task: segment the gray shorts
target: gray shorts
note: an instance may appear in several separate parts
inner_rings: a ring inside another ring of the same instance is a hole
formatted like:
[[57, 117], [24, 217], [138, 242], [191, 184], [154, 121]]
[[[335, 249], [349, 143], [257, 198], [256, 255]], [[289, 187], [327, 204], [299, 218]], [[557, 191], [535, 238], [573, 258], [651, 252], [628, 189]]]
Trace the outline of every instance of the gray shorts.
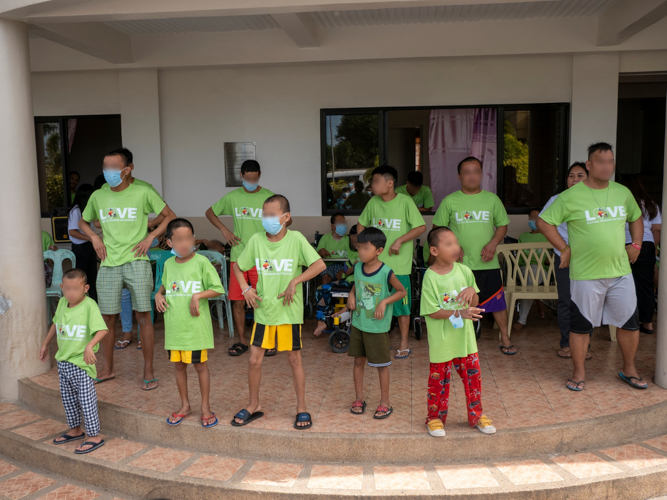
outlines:
[[617, 278], [609, 278], [593, 280], [570, 280], [571, 304], [570, 332], [584, 334], [591, 333], [594, 328], [603, 325], [611, 325], [626, 330], [634, 331], [639, 329], [636, 291], [632, 274], [628, 274]]

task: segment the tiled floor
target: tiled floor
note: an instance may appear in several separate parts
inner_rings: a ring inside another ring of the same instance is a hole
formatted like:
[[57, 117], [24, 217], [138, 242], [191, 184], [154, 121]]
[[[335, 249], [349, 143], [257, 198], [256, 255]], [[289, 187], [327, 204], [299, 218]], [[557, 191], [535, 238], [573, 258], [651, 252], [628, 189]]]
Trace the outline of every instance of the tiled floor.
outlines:
[[[642, 334], [636, 360], [641, 374], [649, 384], [649, 389], [642, 391], [633, 389], [619, 380], [617, 374], [621, 367], [621, 355], [617, 344], [611, 342], [606, 327], [596, 331], [592, 339], [592, 360], [587, 362], [587, 383], [584, 392], [576, 393], [565, 389], [565, 382], [571, 375], [571, 361], [557, 358], [559, 336], [555, 316], [548, 312], [546, 320], [530, 315], [527, 328], [511, 337], [520, 352], [514, 356], [504, 356], [498, 348], [497, 331], [485, 322], [479, 348], [483, 382], [482, 401], [485, 412], [499, 429], [535, 426], [591, 418], [643, 407], [667, 400], [667, 391], [652, 384], [655, 355], [655, 336]], [[308, 409], [314, 418], [313, 432], [382, 433], [425, 432], [426, 389], [429, 365], [427, 340], [417, 341], [410, 335], [412, 354], [407, 360], [394, 360], [390, 370], [391, 378], [390, 395], [394, 413], [388, 420], [373, 420], [373, 411], [379, 403], [379, 386], [375, 369], [367, 369], [364, 384], [368, 406], [363, 416], [351, 415], [348, 407], [354, 399], [352, 375], [352, 359], [345, 354], [333, 354], [324, 335], [316, 339], [311, 333], [316, 323], [310, 319], [303, 327], [303, 362], [306, 375]], [[115, 351], [116, 378], [97, 386], [99, 400], [146, 412], [167, 416], [179, 408], [179, 399], [172, 367], [163, 348], [163, 323], [156, 323], [156, 343], [155, 366], [161, 387], [153, 391], [141, 391], [143, 359], [135, 341], [128, 349]], [[211, 374], [211, 407], [224, 426], [247, 402], [247, 370], [248, 354], [238, 357], [228, 357], [226, 349], [233, 341], [216, 327], [216, 349], [209, 352], [209, 366]], [[292, 386], [289, 366], [284, 355], [264, 359], [261, 395], [262, 409], [266, 416], [249, 425], [255, 428], [293, 431], [296, 401]], [[446, 424], [446, 432], [474, 432], [468, 425], [463, 388], [457, 376], [453, 376], [449, 415]], [[198, 419], [201, 400], [195, 371], [190, 368], [188, 383], [193, 411], [191, 419]], [[56, 368], [32, 380], [55, 390], [59, 388]], [[24, 423], [29, 416], [17, 414], [11, 418], [0, 416], [0, 429]], [[390, 336], [393, 349], [398, 345], [399, 335], [395, 329]]]

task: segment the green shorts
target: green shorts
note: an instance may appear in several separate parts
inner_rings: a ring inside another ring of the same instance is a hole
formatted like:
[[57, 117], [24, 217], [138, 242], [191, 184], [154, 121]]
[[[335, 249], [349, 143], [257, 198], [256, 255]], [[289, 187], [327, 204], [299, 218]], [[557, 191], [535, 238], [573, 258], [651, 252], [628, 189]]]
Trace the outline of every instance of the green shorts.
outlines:
[[367, 359], [367, 364], [372, 367], [383, 367], [391, 365], [391, 359], [389, 337], [388, 332], [382, 333], [368, 333], [360, 331], [357, 327], [352, 326], [351, 331], [351, 337], [348, 351], [348, 355], [355, 358], [364, 357]]
[[[410, 275], [395, 275], [403, 285], [405, 287], [407, 294], [402, 301], [397, 302], [393, 304], [393, 317], [405, 316], [409, 316], [411, 313], [411, 282]], [[392, 294], [394, 291], [392, 288]]]
[[154, 280], [151, 266], [149, 260], [135, 260], [119, 266], [102, 266], [99, 270], [96, 283], [100, 312], [104, 315], [113, 315], [121, 312], [121, 295], [124, 288], [129, 290], [131, 297], [133, 310], [139, 312], [151, 312], [151, 296], [154, 286]]

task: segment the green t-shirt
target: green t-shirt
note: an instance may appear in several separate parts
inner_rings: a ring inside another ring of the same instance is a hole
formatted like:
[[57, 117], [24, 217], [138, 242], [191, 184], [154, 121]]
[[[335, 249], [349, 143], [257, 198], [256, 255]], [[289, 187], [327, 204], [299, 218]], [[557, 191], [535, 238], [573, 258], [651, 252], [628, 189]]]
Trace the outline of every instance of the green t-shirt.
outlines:
[[463, 308], [454, 300], [464, 288], [472, 287], [479, 293], [472, 271], [466, 266], [455, 262], [452, 271], [445, 275], [441, 275], [428, 268], [423, 280], [420, 315], [426, 317], [430, 363], [441, 363], [449, 361], [455, 358], [462, 358], [474, 353], [478, 352], [472, 320], [464, 320], [464, 327], [460, 329], [455, 329], [449, 319], [434, 319], [428, 316], [442, 310], [457, 310]]
[[213, 290], [219, 293], [225, 293], [217, 271], [205, 256], [196, 253], [189, 261], [184, 263], [177, 263], [175, 256], [165, 261], [161, 284], [165, 287], [165, 296], [168, 307], [164, 313], [165, 333], [165, 349], [172, 350], [194, 351], [214, 348], [213, 328], [207, 299], [199, 299], [199, 316], [193, 316], [190, 312], [190, 303], [193, 294], [209, 290]]
[[418, 208], [426, 208], [428, 209], [434, 207], [434, 202], [432, 192], [428, 186], [422, 185], [419, 192], [414, 196], [410, 195], [410, 194], [407, 190], [407, 186], [403, 185], [396, 188], [396, 192], [409, 196], [411, 198]]
[[350, 251], [349, 246], [349, 236], [345, 235], [340, 240], [336, 240], [330, 232], [321, 237], [317, 247], [318, 252], [324, 248], [331, 254], [331, 258], [347, 258]]
[[230, 262], [236, 262], [252, 236], [257, 233], [264, 232], [262, 221], [263, 205], [266, 199], [274, 195], [274, 193], [265, 188], [261, 188], [257, 193], [249, 193], [242, 187], [234, 190], [224, 196], [216, 203], [212, 207], [213, 212], [217, 216], [223, 215], [232, 216], [233, 220], [233, 233], [241, 240], [238, 245], [231, 247]]
[[567, 221], [569, 241], [571, 249], [570, 280], [590, 280], [619, 277], [629, 274], [631, 270], [625, 246], [625, 222], [633, 222], [642, 216], [641, 210], [630, 191], [620, 184], [610, 181], [607, 188], [593, 190], [582, 182], [562, 192], [550, 206], [542, 213], [541, 218], [548, 223], [557, 226]]
[[361, 261], [354, 267], [354, 277], [356, 301], [356, 309], [352, 315], [352, 325], [363, 332], [370, 333], [384, 333], [390, 331], [393, 311], [393, 304], [388, 305], [385, 310], [384, 318], [378, 321], [373, 314], [381, 301], [394, 293], [389, 281], [394, 272], [384, 263], [374, 273], [368, 274], [364, 271], [364, 265]]
[[50, 234], [46, 231], [42, 231], [41, 233], [42, 239], [42, 251], [44, 252], [48, 250], [50, 246], [55, 245], [54, 241]]
[[389, 250], [392, 244], [400, 237], [404, 235], [414, 228], [426, 225], [424, 219], [416, 206], [407, 195], [397, 194], [393, 200], [384, 202], [380, 196], [376, 196], [371, 199], [357, 221], [364, 227], [374, 227], [382, 230], [388, 240], [383, 252], [380, 256], [380, 260], [388, 265], [396, 275], [410, 275], [412, 268], [414, 241], [405, 242], [401, 246], [399, 255], [389, 255]]
[[153, 188], [142, 185], [135, 178], [135, 182], [120, 192], [113, 192], [107, 183], [92, 194], [82, 215], [83, 220], [87, 222], [99, 220], [103, 231], [103, 240], [107, 250], [107, 257], [100, 265], [108, 267], [116, 267], [135, 260], [148, 260], [147, 256], [135, 257], [135, 252], [131, 250], [147, 236], [148, 213], [160, 214], [166, 205], [162, 199]]
[[[106, 324], [95, 301], [87, 296], [81, 303], [72, 308], [68, 307], [68, 300], [63, 296], [59, 301], [53, 321], [56, 327], [56, 334], [58, 350], [55, 356], [55, 360], [69, 362], [83, 369], [92, 378], [97, 378], [96, 365], [87, 365], [83, 359], [85, 348], [99, 330], [107, 330]], [[98, 351], [99, 344], [93, 348], [94, 353]]]
[[[520, 236], [518, 240], [519, 243], [533, 243], [548, 242], [547, 238], [541, 233], [524, 232]], [[537, 259], [534, 255], [531, 259], [531, 265], [537, 265], [538, 263]], [[525, 265], [524, 257], [519, 257], [519, 266]], [[543, 261], [543, 266], [548, 269], [548, 262], [546, 258]], [[541, 254], [541, 250], [539, 250], [535, 253]]]
[[460, 189], [446, 197], [440, 205], [433, 219], [433, 226], [447, 226], [455, 233], [464, 252], [463, 264], [474, 270], [499, 269], [497, 254], [488, 263], [482, 260], [481, 251], [493, 238], [495, 228], [508, 225], [510, 221], [501, 200], [495, 194], [483, 190], [479, 193], [472, 195], [464, 194]]
[[256, 288], [258, 295], [262, 300], [255, 312], [255, 322], [266, 325], [303, 324], [303, 306], [302, 283], [298, 284], [291, 305], [283, 306], [283, 298], [277, 297], [286, 290], [291, 280], [299, 276], [302, 272], [301, 266], [309, 267], [321, 258], [312, 246], [300, 232], [287, 230], [283, 239], [277, 242], [270, 242], [267, 237], [266, 232], [258, 233], [252, 236], [236, 262], [242, 271], [247, 271], [253, 267], [257, 267], [258, 275], [258, 282]]

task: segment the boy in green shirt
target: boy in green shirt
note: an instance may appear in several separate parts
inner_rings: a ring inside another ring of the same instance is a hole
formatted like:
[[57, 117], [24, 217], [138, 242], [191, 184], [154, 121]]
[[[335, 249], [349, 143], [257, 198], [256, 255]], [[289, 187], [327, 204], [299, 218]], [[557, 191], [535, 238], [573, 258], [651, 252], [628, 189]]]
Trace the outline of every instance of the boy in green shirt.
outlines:
[[356, 397], [350, 410], [353, 414], [360, 415], [364, 413], [366, 406], [364, 398], [364, 364], [378, 369], [381, 394], [381, 399], [373, 418], [384, 419], [390, 416], [393, 410], [389, 402], [389, 368], [391, 361], [389, 334], [391, 324], [393, 304], [408, 295], [405, 288], [390, 268], [378, 259], [386, 244], [386, 237], [381, 230], [374, 228], [366, 228], [358, 235], [360, 263], [354, 267], [355, 283], [348, 296], [347, 307], [338, 312], [335, 316], [339, 316], [345, 312], [352, 311], [352, 327], [348, 355], [355, 358], [353, 372]]
[[207, 258], [195, 252], [195, 238], [193, 226], [188, 220], [177, 218], [169, 223], [167, 230], [168, 243], [175, 257], [165, 261], [161, 287], [155, 296], [156, 311], [164, 313], [165, 331], [165, 347], [175, 367], [177, 385], [182, 404], [179, 410], [166, 420], [169, 425], [179, 425], [191, 412], [187, 383], [187, 364], [193, 364], [198, 375], [202, 402], [201, 411], [201, 423], [203, 427], [214, 427], [219, 421], [211, 411], [209, 402], [210, 386], [210, 375], [208, 365], [208, 350], [214, 347], [213, 329], [207, 300], [222, 295], [224, 291], [217, 271]]
[[433, 195], [431, 189], [427, 186], [423, 185], [423, 174], [418, 171], [411, 171], [408, 176], [406, 185], [396, 188], [397, 193], [408, 195], [411, 198], [418, 208], [420, 212], [426, 213], [431, 212], [434, 205]]
[[377, 168], [373, 171], [372, 182], [372, 188], [375, 195], [369, 202], [359, 218], [358, 223], [359, 234], [366, 227], [374, 227], [380, 229], [387, 238], [387, 245], [380, 256], [380, 260], [389, 266], [394, 272], [408, 293], [399, 304], [394, 305], [393, 316], [398, 318], [401, 337], [400, 345], [394, 359], [406, 359], [411, 353], [408, 344], [409, 323], [411, 311], [411, 288], [410, 279], [414, 248], [413, 240], [425, 231], [425, 222], [415, 203], [406, 195], [396, 193], [395, 188], [397, 181], [397, 172], [395, 168], [386, 165]]
[[[250, 239], [254, 234], [263, 232], [262, 223], [262, 213], [264, 201], [274, 194], [265, 188], [259, 186], [261, 171], [260, 164], [254, 160], [245, 160], [241, 167], [241, 175], [243, 186], [228, 193], [206, 211], [206, 217], [214, 226], [220, 230], [224, 238], [231, 246], [230, 265], [231, 270]], [[239, 342], [232, 345], [228, 350], [229, 356], [239, 356], [248, 351], [248, 343], [245, 336], [245, 302], [240, 285], [232, 271], [229, 281], [228, 297], [232, 301], [234, 330], [239, 336]], [[254, 267], [243, 274], [246, 281], [252, 286], [256, 286], [258, 277], [257, 272]], [[232, 216], [233, 222], [233, 231], [229, 230], [218, 218], [222, 215]]]
[[81, 415], [83, 411], [88, 439], [74, 451], [78, 454], [90, 453], [105, 444], [99, 435], [100, 426], [94, 380], [96, 373], [95, 362], [100, 340], [109, 332], [96, 303], [85, 295], [89, 288], [85, 272], [75, 267], [64, 273], [61, 288], [64, 296], [60, 299], [52, 324], [40, 350], [39, 357], [43, 363], [49, 359], [49, 344], [56, 335], [58, 350], [55, 356], [59, 375], [62, 400], [70, 430], [52, 441], [55, 445], [86, 438], [81, 426]]
[[467, 157], [458, 164], [458, 175], [461, 185], [461, 190], [448, 195], [439, 206], [433, 221], [433, 227], [448, 227], [455, 233], [462, 249], [462, 263], [472, 270], [480, 290], [479, 297], [480, 305], [487, 312], [491, 312], [500, 329], [501, 337], [500, 351], [507, 355], [514, 355], [518, 352], [510, 342], [508, 328], [508, 318], [501, 272], [495, 249], [503, 240], [507, 232], [507, 226], [510, 222], [502, 202], [495, 194], [481, 189], [483, 171], [481, 161], [474, 157]]
[[[330, 220], [331, 226], [331, 233], [326, 233], [321, 237], [317, 247], [317, 251], [320, 256], [325, 259], [348, 259], [349, 239], [347, 235], [347, 225], [345, 215], [338, 213], [331, 216]], [[328, 284], [335, 280], [342, 279], [344, 275], [345, 262], [333, 262], [328, 264], [322, 276], [322, 284]]]
[[[261, 365], [266, 349], [286, 350], [297, 397], [297, 414], [294, 426], [298, 431], [312, 427], [312, 418], [306, 410], [305, 391], [305, 378], [300, 352], [301, 346], [301, 327], [304, 322], [302, 284], [323, 272], [326, 266], [315, 250], [301, 233], [287, 230], [291, 218], [289, 202], [283, 195], [273, 195], [265, 201], [263, 206], [262, 225], [265, 231], [252, 236], [234, 266], [233, 271], [242, 288], [242, 294], [248, 306], [254, 308], [255, 320], [252, 331], [248, 373], [249, 387], [249, 404], [235, 416], [231, 423], [234, 426], [243, 426], [263, 416], [259, 399], [259, 390], [261, 379]], [[259, 271], [256, 288], [249, 286], [243, 274], [254, 267]], [[302, 266], [309, 268], [301, 273]]]
[[[151, 316], [151, 296], [154, 286], [153, 272], [146, 253], [151, 247], [154, 239], [165, 231], [169, 222], [175, 218], [174, 214], [155, 190], [136, 181], [130, 183], [130, 174], [133, 168], [131, 153], [125, 149], [117, 149], [106, 155], [103, 164], [104, 178], [108, 182], [92, 194], [78, 224], [80, 231], [89, 237], [98, 256], [102, 262], [97, 279], [97, 291], [100, 310], [111, 334], [105, 338], [103, 351], [104, 363], [96, 382], [100, 383], [115, 378], [113, 355], [114, 351], [116, 317], [121, 311], [122, 289], [127, 288], [130, 292], [132, 303], [141, 332], [142, 352], [144, 359], [143, 390], [154, 390], [159, 386], [153, 370], [154, 332]], [[151, 212], [164, 217], [152, 232], [148, 232], [148, 216]], [[103, 233], [103, 241], [90, 227], [90, 222], [99, 220]]]
[[489, 418], [483, 414], [481, 399], [481, 378], [478, 351], [472, 322], [480, 319], [484, 309], [478, 308], [479, 292], [472, 272], [468, 267], [458, 262], [461, 250], [455, 235], [449, 228], [439, 227], [431, 230], [428, 236], [428, 244], [434, 262], [424, 275], [420, 314], [426, 318], [428, 334], [430, 365], [430, 373], [427, 398], [428, 412], [426, 423], [430, 436], [445, 437], [444, 425], [448, 412], [449, 393], [452, 362], [464, 385], [469, 424], [485, 434], [491, 434], [497, 432]]

